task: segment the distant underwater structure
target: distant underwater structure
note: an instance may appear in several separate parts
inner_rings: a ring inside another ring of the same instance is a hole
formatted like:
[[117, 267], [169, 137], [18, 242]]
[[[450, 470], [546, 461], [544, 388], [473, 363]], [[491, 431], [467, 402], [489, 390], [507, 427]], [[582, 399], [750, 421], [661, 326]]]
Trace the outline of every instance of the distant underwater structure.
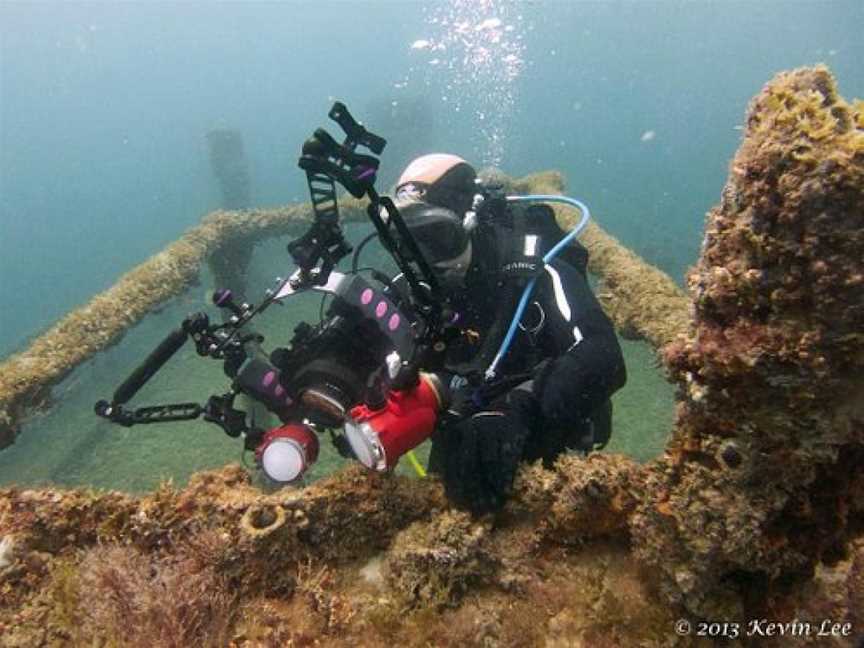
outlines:
[[[206, 134], [212, 171], [218, 183], [222, 197], [222, 209], [227, 210], [248, 210], [252, 204], [251, 191], [251, 180], [245, 154], [242, 136], [239, 131], [227, 129], [213, 129]], [[218, 285], [231, 290], [238, 294], [246, 294], [245, 278], [254, 248], [254, 240], [235, 242], [232, 246], [228, 246], [219, 254], [210, 254], [209, 264]]]
[[[238, 466], [196, 475], [183, 491], [166, 487], [148, 496], [53, 490], [0, 489], [0, 644], [14, 646], [93, 642], [97, 637], [126, 645], [340, 645], [641, 646], [706, 645], [719, 636], [744, 646], [748, 620], [836, 622], [839, 630], [828, 637], [799, 634], [799, 644], [847, 646], [864, 634], [864, 271], [864, 102], [844, 102], [827, 67], [819, 66], [778, 74], [750, 103], [744, 136], [718, 206], [709, 212], [699, 261], [689, 276], [690, 299], [667, 277], [625, 249], [595, 225], [584, 236], [604, 304], [622, 334], [643, 337], [657, 347], [671, 378], [679, 387], [677, 419], [664, 456], [643, 466], [619, 455], [564, 456], [552, 471], [531, 465], [521, 470], [512, 500], [499, 520], [476, 519], [449, 509], [437, 482], [368, 474], [356, 466], [302, 489], [261, 494]], [[111, 344], [159, 303], [183, 291], [216, 250], [291, 231], [309, 215], [308, 204], [278, 210], [214, 213], [174, 243], [0, 366], [0, 436], [11, 442], [23, 414], [77, 364]], [[515, 192], [561, 193], [563, 177], [550, 171], [511, 182]], [[696, 636], [699, 621], [727, 623], [724, 635]], [[346, 199], [343, 214], [361, 219], [361, 204]], [[789, 645], [789, 637], [759, 637], [759, 645]]]
[[245, 156], [242, 136], [238, 131], [227, 129], [215, 129], [208, 132], [206, 136], [208, 144], [211, 167], [219, 183], [223, 199], [222, 204], [225, 209], [233, 210], [248, 209], [251, 204], [251, 181]]

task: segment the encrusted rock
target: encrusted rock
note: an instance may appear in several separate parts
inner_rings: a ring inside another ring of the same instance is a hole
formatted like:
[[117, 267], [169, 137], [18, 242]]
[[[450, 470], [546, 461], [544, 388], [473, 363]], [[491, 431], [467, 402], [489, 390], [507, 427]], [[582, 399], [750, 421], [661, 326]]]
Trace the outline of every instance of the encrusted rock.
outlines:
[[641, 465], [622, 455], [592, 454], [586, 458], [576, 455], [563, 455], [557, 460], [554, 470], [545, 470], [539, 463], [520, 471], [516, 482], [514, 507], [526, 507], [536, 513], [543, 522], [546, 537], [562, 543], [580, 542], [587, 539], [626, 533], [628, 517], [634, 510], [643, 490]]
[[864, 452], [864, 285], [859, 281], [864, 257], [864, 134], [861, 102], [850, 105], [837, 95], [834, 79], [824, 66], [780, 74], [750, 103], [743, 143], [733, 161], [721, 204], [710, 211], [700, 259], [688, 278], [695, 309], [692, 332], [665, 348], [664, 361], [681, 391], [675, 432], [663, 459], [652, 468], [645, 499], [630, 522], [636, 553], [662, 576], [660, 584], [673, 600], [685, 603], [693, 612], [711, 618], [732, 612], [745, 600], [765, 600], [776, 583], [807, 579], [822, 560], [828, 560], [856, 529], [849, 522], [864, 495], [860, 475]]
[[402, 595], [407, 605], [448, 605], [457, 602], [470, 587], [489, 581], [498, 567], [498, 561], [487, 549], [485, 545], [489, 528], [486, 524], [474, 521], [468, 513], [449, 510], [427, 522], [418, 522], [406, 529], [397, 536], [385, 562], [385, 578], [389, 585]]

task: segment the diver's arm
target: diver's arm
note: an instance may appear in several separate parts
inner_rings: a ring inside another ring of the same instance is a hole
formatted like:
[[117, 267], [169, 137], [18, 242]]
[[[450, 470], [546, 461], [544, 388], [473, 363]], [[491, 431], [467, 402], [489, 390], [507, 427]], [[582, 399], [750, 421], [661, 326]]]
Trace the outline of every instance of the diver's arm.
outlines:
[[541, 406], [543, 416], [549, 420], [566, 424], [581, 420], [603, 403], [626, 382], [626, 373], [622, 353], [612, 324], [597, 301], [585, 279], [577, 270], [565, 262], [555, 261], [547, 265], [538, 281], [536, 298], [547, 318], [541, 343], [549, 359], [543, 362], [535, 372], [532, 389]]

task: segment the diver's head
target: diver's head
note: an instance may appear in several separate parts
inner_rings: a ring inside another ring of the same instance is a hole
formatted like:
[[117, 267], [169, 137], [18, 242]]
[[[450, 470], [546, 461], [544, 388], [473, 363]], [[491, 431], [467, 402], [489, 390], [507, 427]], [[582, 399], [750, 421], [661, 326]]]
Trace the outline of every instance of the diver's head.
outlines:
[[397, 182], [396, 195], [397, 199], [410, 200], [421, 200], [429, 204], [447, 208], [453, 211], [460, 217], [464, 216], [465, 212], [471, 209], [474, 196], [476, 192], [476, 170], [462, 158], [451, 154], [428, 154], [415, 159], [405, 169]]
[[453, 288], [461, 284], [472, 261], [472, 250], [470, 238], [463, 225], [463, 219], [466, 212], [471, 209], [476, 187], [476, 173], [473, 167], [460, 157], [449, 154], [429, 154], [416, 159], [409, 164], [398, 180], [395, 193], [396, 204], [422, 252], [443, 285]]

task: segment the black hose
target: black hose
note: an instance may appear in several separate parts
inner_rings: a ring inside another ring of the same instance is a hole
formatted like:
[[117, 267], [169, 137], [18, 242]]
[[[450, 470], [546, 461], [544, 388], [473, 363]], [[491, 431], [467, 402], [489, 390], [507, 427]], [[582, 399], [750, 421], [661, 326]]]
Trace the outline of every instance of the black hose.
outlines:
[[353, 255], [352, 260], [352, 272], [358, 272], [359, 258], [361, 253], [366, 244], [370, 242], [374, 238], [378, 237], [378, 232], [372, 232], [363, 239], [358, 245]]

